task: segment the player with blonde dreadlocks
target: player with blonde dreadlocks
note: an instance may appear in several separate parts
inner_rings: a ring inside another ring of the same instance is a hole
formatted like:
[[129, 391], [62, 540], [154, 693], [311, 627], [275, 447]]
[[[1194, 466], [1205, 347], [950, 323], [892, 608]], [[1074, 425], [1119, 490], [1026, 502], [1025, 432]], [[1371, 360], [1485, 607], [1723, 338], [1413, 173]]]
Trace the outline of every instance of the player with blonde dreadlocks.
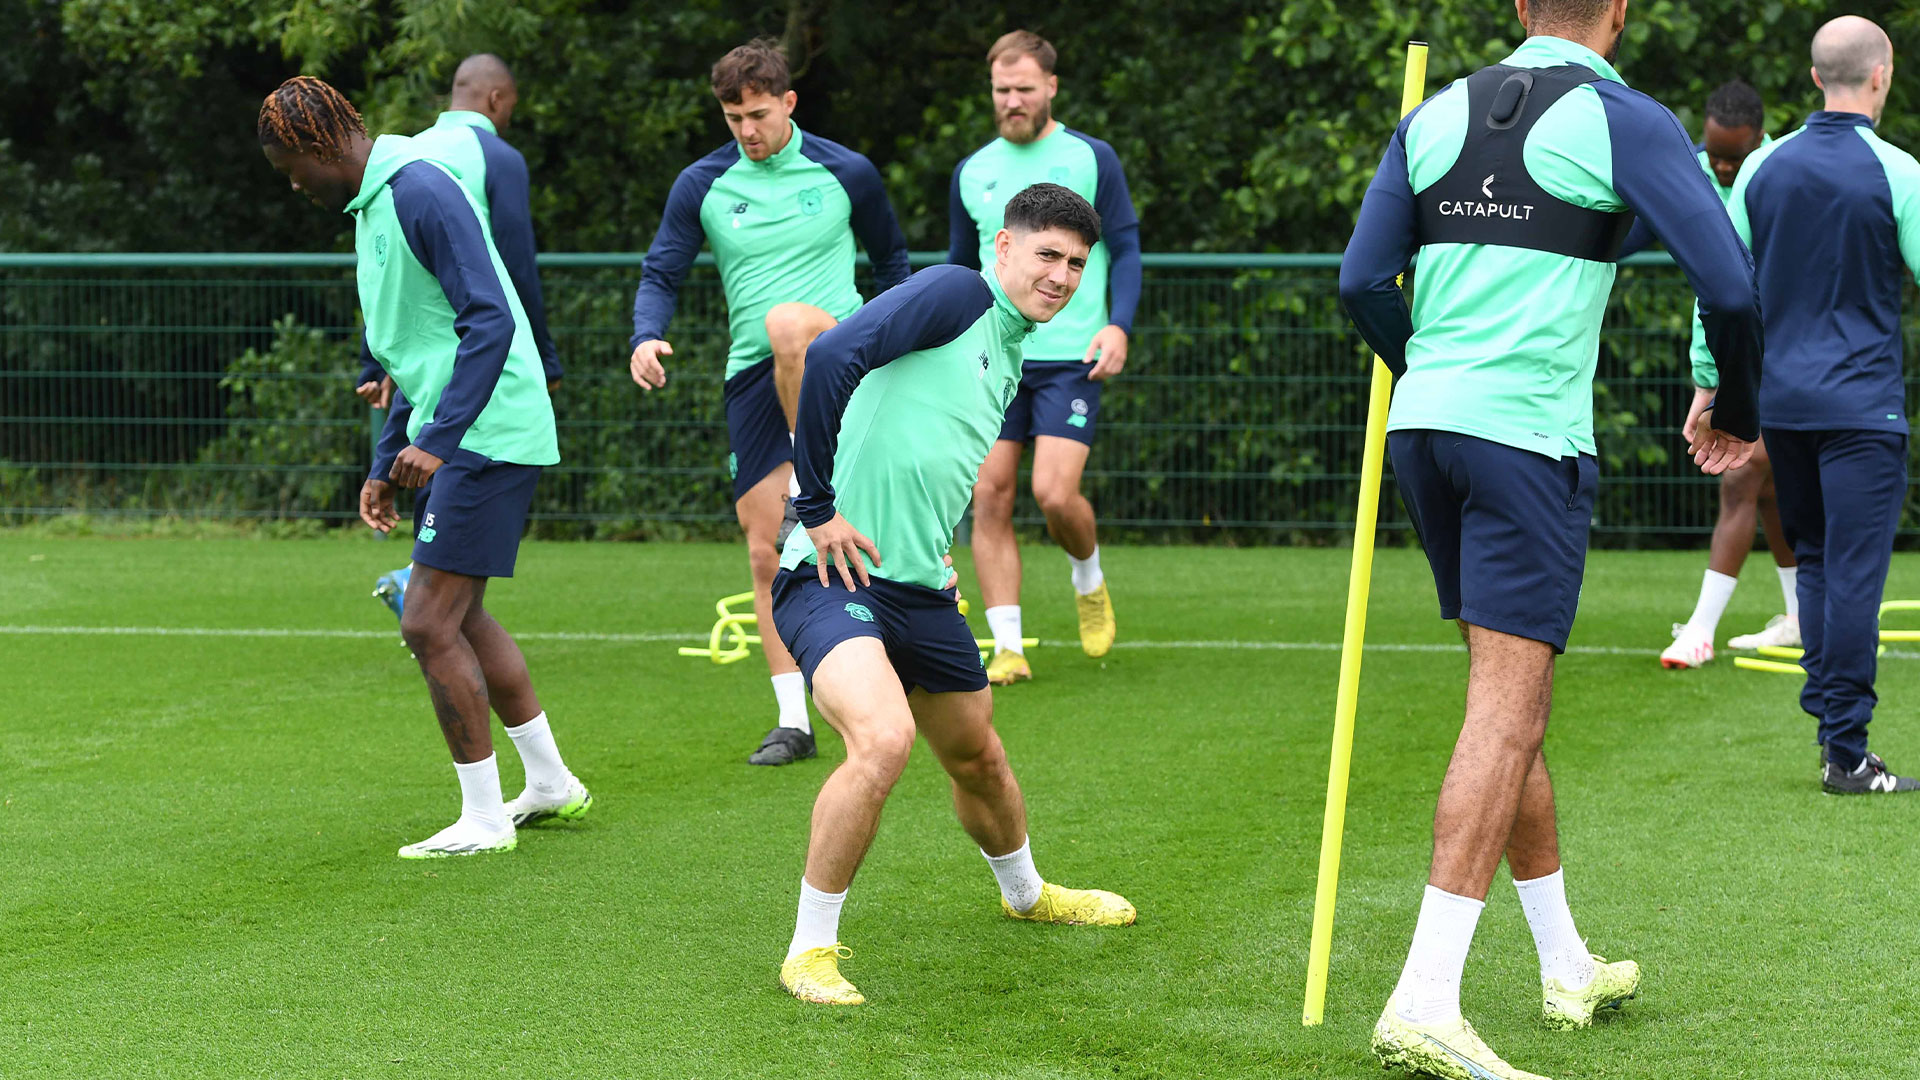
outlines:
[[[455, 824], [398, 852], [405, 859], [513, 851], [517, 826], [546, 817], [578, 818], [587, 812], [593, 797], [562, 761], [517, 644], [482, 606], [489, 578], [511, 576], [538, 474], [559, 460], [554, 418], [542, 365], [526, 315], [475, 200], [456, 180], [457, 168], [432, 157], [430, 142], [390, 134], [371, 140], [356, 110], [337, 90], [316, 78], [289, 79], [262, 103], [257, 133], [268, 161], [315, 204], [355, 217], [356, 278], [369, 347], [398, 388], [360, 500], [361, 519], [384, 534], [396, 523], [393, 487], [422, 488], [415, 500], [414, 570], [401, 620], [402, 635], [419, 662], [461, 785], [464, 809]], [[499, 714], [525, 765], [526, 788], [504, 806], [489, 725], [489, 706]]]

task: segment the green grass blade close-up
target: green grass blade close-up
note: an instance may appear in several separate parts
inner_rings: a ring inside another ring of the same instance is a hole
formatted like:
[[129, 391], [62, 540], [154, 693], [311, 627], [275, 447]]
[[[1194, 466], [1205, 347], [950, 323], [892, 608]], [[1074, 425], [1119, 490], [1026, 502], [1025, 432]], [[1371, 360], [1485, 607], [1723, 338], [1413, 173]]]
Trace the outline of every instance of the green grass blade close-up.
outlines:
[[[674, 651], [706, 640], [716, 598], [747, 587], [739, 545], [525, 543], [516, 578], [491, 583], [487, 606], [520, 641], [563, 754], [597, 799], [585, 820], [528, 827], [513, 854], [414, 864], [394, 855], [455, 817], [460, 795], [420, 677], [388, 612], [367, 595], [377, 575], [406, 562], [405, 545], [354, 538], [103, 538], [38, 530], [0, 533], [0, 1077], [802, 1077], [1079, 1078], [1375, 1077], [1367, 1037], [1404, 960], [1427, 871], [1434, 802], [1461, 717], [1466, 662], [1417, 550], [1381, 550], [1375, 573], [1325, 1026], [1300, 1024], [1349, 553], [1340, 549], [1116, 548], [1102, 552], [1118, 615], [1119, 645], [1101, 661], [1080, 653], [1064, 555], [1028, 547], [1025, 608], [1035, 680], [996, 692], [996, 720], [1027, 798], [1035, 860], [1049, 881], [1120, 891], [1140, 908], [1138, 925], [1118, 930], [1025, 925], [1003, 918], [989, 868], [954, 820], [948, 787], [923, 743], [893, 794], [840, 926], [866, 1006], [836, 1009], [793, 1001], [775, 979], [792, 929], [813, 795], [845, 751], [821, 722], [820, 758], [773, 770], [744, 764], [775, 716], [761, 657], [723, 666]], [[1555, 778], [1569, 901], [1593, 952], [1643, 965], [1641, 997], [1580, 1033], [1544, 1029], [1534, 945], [1505, 870], [1494, 883], [1465, 971], [1463, 1009], [1489, 1043], [1516, 1066], [1557, 1078], [1912, 1077], [1920, 1050], [1920, 906], [1911, 871], [1920, 800], [1824, 797], [1797, 677], [1735, 670], [1727, 653], [1701, 671], [1662, 671], [1655, 658], [1698, 590], [1704, 552], [1594, 552], [1569, 653], [1560, 661], [1546, 751]], [[1873, 745], [1897, 772], [1920, 769], [1920, 646], [1892, 646], [1881, 664]], [[1757, 553], [1722, 625], [1722, 636], [1760, 629], [1781, 602], [1773, 568]], [[1887, 596], [1920, 598], [1920, 556], [1897, 554]], [[495, 724], [504, 790], [519, 791], [520, 762]], [[977, 591], [962, 548], [962, 592]]]

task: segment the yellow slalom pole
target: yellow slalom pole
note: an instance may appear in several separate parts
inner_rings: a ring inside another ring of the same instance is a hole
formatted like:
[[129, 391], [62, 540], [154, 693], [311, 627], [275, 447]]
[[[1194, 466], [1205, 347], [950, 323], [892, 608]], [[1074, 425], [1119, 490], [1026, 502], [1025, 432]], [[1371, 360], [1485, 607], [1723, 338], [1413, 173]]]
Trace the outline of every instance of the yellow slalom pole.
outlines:
[[[1374, 357], [1337, 698], [1302, 1025], [1319, 1025], [1323, 1020], [1357, 702], [1384, 459], [1386, 428], [1392, 377], [1383, 361]], [[1422, 42], [1408, 44], [1401, 116], [1409, 114], [1423, 99], [1428, 47]]]

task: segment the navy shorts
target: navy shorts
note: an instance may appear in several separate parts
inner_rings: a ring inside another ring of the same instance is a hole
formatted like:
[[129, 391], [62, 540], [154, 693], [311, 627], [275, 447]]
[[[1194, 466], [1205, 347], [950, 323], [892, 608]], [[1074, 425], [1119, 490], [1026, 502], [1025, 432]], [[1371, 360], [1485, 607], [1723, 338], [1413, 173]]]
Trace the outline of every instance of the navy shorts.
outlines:
[[791, 461], [793, 456], [792, 441], [776, 390], [773, 371], [773, 360], [769, 358], [741, 371], [724, 381], [723, 394], [729, 441], [729, 470], [733, 483], [733, 498], [736, 502], [778, 467]]
[[435, 472], [427, 487], [416, 494], [414, 506], [415, 543], [412, 557], [415, 562], [439, 570], [478, 578], [511, 577], [541, 467], [496, 461], [468, 450], [459, 450]]
[[814, 563], [780, 571], [772, 587], [773, 615], [779, 635], [801, 668], [810, 689], [818, 666], [839, 643], [862, 636], [880, 640], [906, 692], [918, 687], [930, 693], [969, 692], [986, 688], [988, 683], [979, 647], [959, 607], [956, 590], [937, 591], [920, 586], [873, 577], [871, 585], [848, 592], [836, 568], [830, 568], [830, 585], [822, 586]]
[[1086, 377], [1094, 365], [1073, 361], [1030, 361], [1023, 364], [1019, 387], [1006, 413], [999, 439], [1024, 443], [1040, 435], [1068, 438], [1090, 446], [1093, 441], [1094, 426], [1100, 407], [1102, 384]]
[[1597, 482], [1597, 462], [1590, 454], [1557, 459], [1467, 435], [1437, 430], [1403, 430], [1388, 434], [1395, 480], [1435, 577], [1442, 617], [1550, 644], [1558, 652], [1564, 652], [1579, 601]]

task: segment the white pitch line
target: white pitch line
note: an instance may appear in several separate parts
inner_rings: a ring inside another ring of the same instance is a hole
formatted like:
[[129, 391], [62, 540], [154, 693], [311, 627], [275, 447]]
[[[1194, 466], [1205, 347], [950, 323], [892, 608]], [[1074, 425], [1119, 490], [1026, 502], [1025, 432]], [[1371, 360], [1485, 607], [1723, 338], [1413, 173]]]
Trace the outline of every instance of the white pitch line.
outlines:
[[[220, 628], [216, 627], [66, 626], [0, 625], [0, 635], [165, 636], [239, 638], [307, 638], [396, 640], [399, 631], [310, 628]], [[687, 642], [700, 640], [704, 635], [694, 632], [601, 633], [535, 631], [514, 633], [516, 639], [527, 640], [638, 643]]]
[[[393, 640], [398, 634], [393, 630], [309, 628], [228, 628], [216, 627], [0, 625], [0, 635], [37, 636], [128, 636]], [[1343, 646], [1338, 642], [1251, 640], [1147, 640], [1116, 641], [1113, 648], [1132, 650], [1275, 651], [1336, 652]], [[514, 631], [515, 639], [532, 641], [619, 643], [700, 643], [709, 639], [709, 633], [698, 631], [619, 633], [551, 631]], [[1450, 643], [1409, 643], [1371, 642], [1364, 647], [1370, 652], [1397, 653], [1463, 653], [1464, 645]], [[1567, 650], [1571, 655], [1650, 656], [1658, 654], [1653, 648], [1606, 645], [1573, 645]], [[1888, 649], [1882, 656], [1889, 659], [1920, 659], [1920, 650]]]

